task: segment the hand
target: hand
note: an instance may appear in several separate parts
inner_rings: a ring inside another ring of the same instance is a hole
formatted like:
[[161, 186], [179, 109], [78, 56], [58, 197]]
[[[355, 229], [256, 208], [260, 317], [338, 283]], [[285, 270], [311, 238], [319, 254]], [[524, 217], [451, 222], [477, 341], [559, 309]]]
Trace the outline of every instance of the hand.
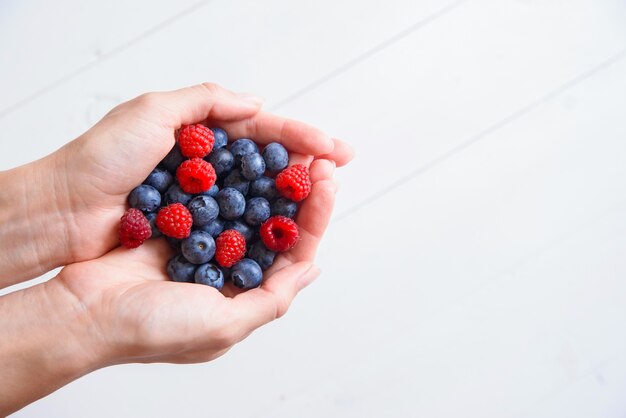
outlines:
[[119, 248], [95, 260], [74, 264], [65, 268], [54, 281], [58, 281], [76, 297], [78, 306], [85, 308], [93, 319], [91, 328], [98, 341], [90, 345], [89, 351], [100, 350], [97, 355], [101, 364], [128, 362], [169, 362], [180, 363], [209, 361], [219, 356], [258, 327], [283, 315], [298, 291], [310, 283], [320, 272], [313, 264], [317, 247], [328, 224], [335, 200], [336, 186], [332, 178], [335, 163], [324, 159], [312, 161], [310, 168], [313, 184], [311, 193], [302, 205], [297, 218], [302, 240], [291, 251], [278, 255], [274, 264], [266, 273], [262, 287], [241, 293], [229, 282], [222, 293], [209, 286], [168, 281], [165, 271], [165, 264], [170, 255], [170, 249], [163, 239], [152, 240], [135, 250]]
[[118, 245], [117, 226], [127, 204], [126, 199], [131, 190], [142, 182], [174, 145], [174, 133], [180, 126], [203, 121], [211, 125], [224, 127], [232, 138], [250, 137], [261, 143], [281, 142], [299, 158], [328, 158], [340, 166], [351, 159], [351, 151], [346, 145], [305, 124], [260, 111], [261, 102], [249, 96], [238, 95], [213, 84], [206, 83], [175, 91], [146, 94], [116, 107], [91, 129], [56, 152], [31, 166], [26, 166], [17, 171], [5, 173], [0, 183], [11, 187], [0, 190], [0, 220], [14, 227], [0, 232], [0, 240], [6, 248], [0, 248], [0, 262], [11, 267], [0, 273], [0, 287], [37, 276], [55, 267], [100, 257]]

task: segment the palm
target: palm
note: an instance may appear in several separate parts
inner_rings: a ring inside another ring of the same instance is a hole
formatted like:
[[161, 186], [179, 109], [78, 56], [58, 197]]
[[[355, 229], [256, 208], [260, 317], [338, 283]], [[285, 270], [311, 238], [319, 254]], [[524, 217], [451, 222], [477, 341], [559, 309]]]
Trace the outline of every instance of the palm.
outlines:
[[[263, 323], [283, 314], [296, 291], [294, 282], [314, 259], [317, 247], [328, 222], [333, 207], [335, 188], [332, 178], [333, 165], [324, 159], [311, 163], [312, 193], [302, 206], [297, 221], [300, 226], [302, 239], [294, 249], [277, 257], [274, 266], [265, 273], [264, 283], [261, 288], [242, 293], [229, 283], [221, 293], [209, 286], [169, 282], [165, 273], [165, 264], [171, 252], [164, 240], [153, 240], [136, 250], [117, 249], [98, 259], [69, 266], [58, 276], [77, 297], [94, 312], [94, 317], [104, 319], [97, 323], [104, 335], [115, 336], [112, 345], [123, 345], [126, 356], [135, 361], [158, 361], [187, 362], [206, 361], [222, 354], [234, 343]], [[247, 325], [236, 326], [237, 316], [245, 319]]]

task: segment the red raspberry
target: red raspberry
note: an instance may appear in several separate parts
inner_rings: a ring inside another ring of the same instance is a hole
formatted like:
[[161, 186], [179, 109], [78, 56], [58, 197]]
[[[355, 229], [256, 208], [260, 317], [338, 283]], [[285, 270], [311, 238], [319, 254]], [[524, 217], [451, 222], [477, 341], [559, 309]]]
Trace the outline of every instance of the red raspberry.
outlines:
[[206, 191], [213, 186], [216, 180], [216, 174], [212, 165], [201, 158], [192, 158], [194, 159], [187, 160], [180, 164], [176, 172], [176, 176], [181, 187], [186, 193], [195, 194]]
[[192, 216], [186, 207], [180, 203], [174, 203], [163, 208], [158, 212], [155, 223], [157, 227], [164, 235], [179, 239], [184, 239], [190, 235], [192, 224]]
[[130, 208], [121, 218], [121, 222], [119, 232], [119, 240], [123, 247], [130, 248], [136, 248], [143, 244], [146, 240], [150, 238], [152, 233], [150, 225], [148, 220], [140, 210], [135, 208]]
[[311, 190], [311, 183], [308, 168], [301, 164], [296, 164], [285, 169], [276, 176], [275, 182], [277, 190], [285, 197], [296, 202], [303, 200], [308, 196]]
[[182, 127], [179, 132], [178, 142], [183, 155], [190, 158], [203, 158], [211, 152], [214, 144], [214, 134], [210, 129], [200, 124], [196, 124], [194, 125], [187, 125]]
[[220, 266], [228, 268], [232, 266], [244, 257], [246, 250], [246, 243], [243, 234], [238, 231], [233, 229], [229, 229], [221, 233], [216, 240], [216, 246], [215, 259]]
[[297, 225], [292, 219], [282, 216], [274, 216], [265, 221], [260, 228], [260, 236], [263, 243], [269, 250], [277, 252], [287, 251], [295, 246], [299, 238], [299, 230]]

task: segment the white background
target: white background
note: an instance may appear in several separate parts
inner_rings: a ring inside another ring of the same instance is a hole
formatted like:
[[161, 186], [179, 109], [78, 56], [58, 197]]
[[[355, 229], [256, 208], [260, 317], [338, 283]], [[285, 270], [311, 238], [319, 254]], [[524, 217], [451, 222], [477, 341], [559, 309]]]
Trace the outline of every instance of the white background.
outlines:
[[200, 365], [125, 365], [95, 372], [15, 414], [19, 417], [430, 417], [622, 417], [626, 416], [626, 22], [625, 0], [370, 0], [160, 1], [3, 0], [0, 4], [0, 169], [10, 168], [45, 155], [83, 132], [111, 107], [142, 92], [213, 81], [238, 91], [254, 92], [266, 98], [268, 109], [312, 123], [352, 143], [358, 153], [353, 165], [337, 173], [341, 186], [335, 217], [318, 258], [323, 276], [297, 299], [286, 317], [257, 332], [218, 361]]

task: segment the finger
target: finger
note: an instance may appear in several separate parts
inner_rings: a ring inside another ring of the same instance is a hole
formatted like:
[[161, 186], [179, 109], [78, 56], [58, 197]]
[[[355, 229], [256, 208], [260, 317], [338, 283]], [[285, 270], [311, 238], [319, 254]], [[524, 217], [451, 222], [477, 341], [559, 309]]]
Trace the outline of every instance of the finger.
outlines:
[[248, 120], [244, 121], [227, 123], [222, 126], [233, 139], [244, 137], [250, 137], [260, 144], [267, 144], [271, 142], [279, 142], [289, 150], [293, 152], [317, 156], [331, 153], [335, 145], [331, 138], [320, 130], [304, 123], [294, 120], [274, 115], [270, 113], [261, 111]]
[[354, 157], [354, 151], [352, 147], [347, 143], [343, 141], [333, 137], [334, 144], [334, 148], [332, 152], [318, 157], [334, 161], [338, 167], [344, 166], [350, 162]]
[[140, 96], [134, 100], [142, 109], [153, 110], [158, 114], [159, 110], [164, 109], [170, 117], [162, 122], [170, 124], [175, 129], [186, 124], [198, 123], [208, 118], [220, 121], [242, 120], [253, 116], [260, 110], [262, 103], [260, 99], [249, 95], [238, 95], [220, 86], [210, 83], [203, 83], [198, 85], [171, 91], [150, 93]]
[[295, 297], [299, 291], [314, 280], [319, 274], [319, 269], [308, 261], [292, 264], [276, 272], [268, 277], [261, 287], [244, 292], [231, 299], [231, 311], [235, 313], [232, 319], [234, 327], [241, 330], [239, 338], [243, 338], [255, 329], [284, 315]]
[[295, 153], [293, 152], [289, 154], [289, 166], [291, 166], [297, 164], [301, 164], [307, 167], [309, 167], [314, 158], [313, 156], [307, 154]]
[[165, 239], [159, 238], [147, 241], [141, 246], [135, 249], [130, 249], [119, 247], [103, 257], [103, 261], [118, 265], [123, 265], [127, 266], [129, 271], [138, 271], [142, 272], [142, 279], [162, 281], [168, 280], [165, 272], [167, 261], [172, 257], [173, 252]]
[[315, 183], [320, 181], [332, 179], [335, 169], [335, 165], [334, 161], [329, 160], [325, 159], [315, 159], [311, 164], [309, 168], [311, 182]]

